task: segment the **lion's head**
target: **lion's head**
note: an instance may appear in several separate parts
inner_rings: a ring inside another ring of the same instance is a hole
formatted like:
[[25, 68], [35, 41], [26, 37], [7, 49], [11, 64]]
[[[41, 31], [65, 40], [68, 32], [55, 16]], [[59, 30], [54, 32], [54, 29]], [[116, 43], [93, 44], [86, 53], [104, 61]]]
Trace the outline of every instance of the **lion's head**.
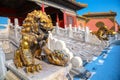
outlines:
[[38, 32], [40, 28], [41, 29], [47, 31], [51, 31], [53, 28], [51, 17], [44, 12], [43, 12], [39, 10], [35, 10], [30, 13], [28, 13], [28, 14], [24, 21], [23, 26], [23, 30], [21, 31], [26, 32], [34, 31], [32, 32]]

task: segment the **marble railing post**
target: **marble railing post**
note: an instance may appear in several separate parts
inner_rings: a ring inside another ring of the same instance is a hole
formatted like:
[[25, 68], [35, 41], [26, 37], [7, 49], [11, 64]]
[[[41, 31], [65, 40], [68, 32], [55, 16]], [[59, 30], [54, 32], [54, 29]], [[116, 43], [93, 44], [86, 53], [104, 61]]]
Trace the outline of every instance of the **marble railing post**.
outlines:
[[59, 34], [59, 27], [58, 22], [56, 22], [55, 33], [58, 34]]
[[77, 32], [77, 28], [75, 24], [74, 31]]
[[85, 31], [86, 27], [82, 27], [81, 30], [84, 31]]
[[51, 48], [50, 49], [51, 44], [50, 43], [52, 38], [52, 34], [49, 30], [48, 42], [47, 45], [50, 50]]
[[18, 26], [19, 24], [18, 19], [16, 17], [14, 20], [15, 26]]
[[73, 36], [72, 26], [73, 25], [69, 24], [68, 33], [69, 37], [72, 38]]
[[10, 32], [11, 21], [12, 20], [8, 19], [8, 24], [7, 29], [8, 37]]
[[81, 26], [78, 26], [78, 31], [81, 30]]
[[11, 20], [9, 18], [8, 20], [8, 26], [7, 26], [9, 30], [11, 24]]
[[11, 34], [15, 32], [15, 29], [13, 32], [13, 27], [14, 27], [12, 23], [11, 22], [9, 27], [10, 27], [9, 33], [10, 35], [8, 36], [13, 36], [15, 35]]
[[18, 37], [18, 33], [17, 35], [18, 31], [17, 29], [19, 25], [18, 23], [18, 19], [16, 17], [14, 20], [15, 26], [14, 24], [15, 30], [15, 34], [16, 40]]
[[66, 30], [67, 26], [67, 25], [65, 25], [64, 27]]
[[85, 27], [85, 42], [89, 42], [89, 37], [90, 31], [88, 27]]
[[8, 21], [8, 25], [10, 25], [11, 22], [9, 18], [8, 19], [7, 23]]

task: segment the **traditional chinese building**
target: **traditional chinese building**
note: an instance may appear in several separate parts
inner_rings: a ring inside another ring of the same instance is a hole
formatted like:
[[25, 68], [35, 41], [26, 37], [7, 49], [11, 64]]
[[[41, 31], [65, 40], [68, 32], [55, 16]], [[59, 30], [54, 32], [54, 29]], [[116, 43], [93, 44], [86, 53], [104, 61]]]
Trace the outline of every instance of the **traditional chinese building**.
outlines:
[[14, 18], [18, 18], [19, 24], [20, 26], [23, 22], [23, 21], [27, 14], [28, 13], [36, 9], [37, 10], [41, 10], [41, 8], [43, 12], [44, 11], [51, 16], [53, 23], [53, 25], [57, 24], [55, 23], [58, 22], [59, 26], [64, 27], [65, 25], [67, 26], [68, 24], [72, 24], [74, 27], [76, 24], [76, 11], [86, 7], [88, 5], [84, 4], [78, 3], [74, 0], [0, 0], [0, 16], [8, 17], [10, 18], [12, 23], [14, 24]]
[[89, 29], [93, 31], [97, 31], [98, 29], [99, 28], [95, 25], [100, 22], [104, 24], [104, 25], [108, 27], [108, 29], [114, 30], [117, 31], [118, 29], [118, 24], [115, 19], [116, 15], [116, 13], [111, 11], [110, 12], [106, 12], [96, 13], [90, 13], [90, 12], [81, 16], [78, 16], [77, 19], [77, 24], [81, 26], [82, 28], [82, 26], [86, 26], [90, 28]]

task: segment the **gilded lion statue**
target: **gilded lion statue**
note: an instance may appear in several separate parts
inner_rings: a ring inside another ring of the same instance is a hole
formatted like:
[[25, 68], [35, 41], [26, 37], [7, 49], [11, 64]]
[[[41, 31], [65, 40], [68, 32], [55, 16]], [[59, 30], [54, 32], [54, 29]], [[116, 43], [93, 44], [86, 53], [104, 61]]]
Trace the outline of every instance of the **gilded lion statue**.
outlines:
[[45, 56], [44, 56], [48, 61], [49, 63], [61, 66], [63, 66], [67, 63], [67, 59], [66, 59], [64, 54], [60, 53], [58, 52], [60, 51], [55, 52], [57, 51], [52, 52], [46, 45], [49, 33], [47, 32], [49, 31], [53, 31], [51, 30], [55, 27], [53, 27], [51, 17], [44, 12], [43, 12], [39, 10], [35, 10], [30, 13], [28, 13], [28, 14], [24, 21], [22, 26], [23, 26], [22, 30], [21, 31], [22, 38], [21, 38], [19, 47], [15, 52], [14, 59], [14, 63], [17, 68], [25, 66], [26, 73], [27, 72], [33, 72], [41, 70], [42, 68], [40, 64], [35, 62], [35, 58], [41, 59], [42, 58], [41, 54], [42, 50], [45, 54]]
[[109, 36], [112, 36], [116, 34], [116, 32], [112, 30], [108, 29], [107, 25], [106, 27], [105, 24], [103, 22], [100, 22], [96, 23], [97, 28], [98, 26], [98, 31], [94, 32], [91, 33], [94, 34], [98, 37], [99, 40], [108, 40]]

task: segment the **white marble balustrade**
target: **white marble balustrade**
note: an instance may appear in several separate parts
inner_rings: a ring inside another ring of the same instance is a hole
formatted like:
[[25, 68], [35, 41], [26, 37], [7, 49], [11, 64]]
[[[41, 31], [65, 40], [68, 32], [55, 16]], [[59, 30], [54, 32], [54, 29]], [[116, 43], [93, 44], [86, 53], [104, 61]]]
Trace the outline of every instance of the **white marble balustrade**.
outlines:
[[82, 41], [93, 44], [100, 45], [102, 43], [95, 35], [91, 34], [89, 28], [87, 27], [79, 27], [81, 26], [76, 27], [72, 27], [71, 23], [69, 26], [70, 27], [63, 28], [59, 27], [57, 23], [55, 29], [55, 33], [53, 34], [60, 36], [58, 35], [65, 37], [67, 37], [81, 41]]

